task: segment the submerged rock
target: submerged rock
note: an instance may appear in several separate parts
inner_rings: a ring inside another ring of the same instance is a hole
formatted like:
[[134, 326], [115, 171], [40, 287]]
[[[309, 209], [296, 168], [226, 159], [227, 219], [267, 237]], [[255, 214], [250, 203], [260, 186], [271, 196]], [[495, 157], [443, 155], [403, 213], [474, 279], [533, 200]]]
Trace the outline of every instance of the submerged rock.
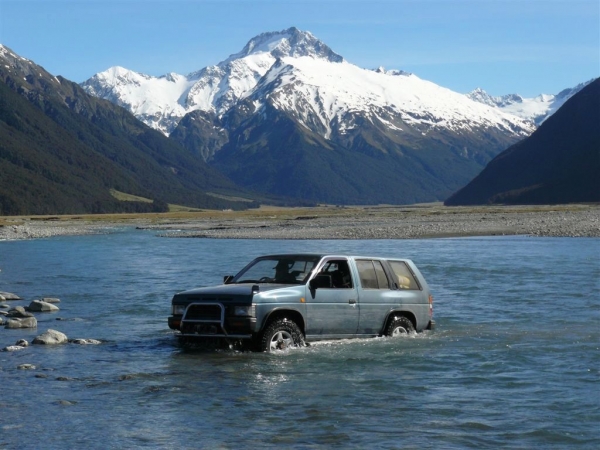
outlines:
[[52, 312], [57, 311], [60, 309], [58, 307], [53, 304], [40, 300], [33, 300], [30, 304], [28, 308], [29, 311], [38, 312]]
[[19, 345], [10, 345], [7, 347], [5, 347], [1, 350], [4, 352], [17, 352], [20, 350], [22, 350], [26, 348]]
[[68, 342], [75, 344], [82, 345], [97, 345], [102, 344], [102, 342], [98, 340], [94, 339], [73, 339]]
[[15, 345], [11, 346], [8, 346], [3, 348], [2, 351], [7, 352], [12, 352], [22, 350], [26, 348], [27, 347], [22, 346]]
[[48, 329], [46, 332], [41, 335], [36, 337], [32, 342], [32, 344], [50, 345], [54, 345], [63, 344], [69, 341], [68, 340], [67, 336], [63, 333], [52, 329]]
[[37, 367], [33, 364], [22, 364], [18, 366], [17, 365], [17, 369], [22, 370], [35, 370], [36, 368]]
[[17, 351], [24, 349], [29, 346], [29, 345], [28, 341], [24, 339], [20, 339], [14, 345], [3, 348], [2, 351], [10, 352]]
[[27, 317], [25, 318], [14, 318], [7, 320], [6, 325], [5, 323], [5, 328], [9, 329], [30, 328], [37, 328], [37, 319], [34, 317]]

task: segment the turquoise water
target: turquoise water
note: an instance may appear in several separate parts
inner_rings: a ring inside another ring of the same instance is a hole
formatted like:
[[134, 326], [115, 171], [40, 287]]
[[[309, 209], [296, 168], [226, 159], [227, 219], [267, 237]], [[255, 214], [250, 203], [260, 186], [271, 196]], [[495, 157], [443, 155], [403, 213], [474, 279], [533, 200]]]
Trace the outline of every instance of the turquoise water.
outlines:
[[[100, 346], [33, 346], [18, 352], [0, 352], [0, 448], [382, 448], [571, 448], [596, 449], [600, 447], [600, 239], [503, 237], [424, 240], [322, 241], [267, 241], [158, 238], [151, 232], [126, 229], [119, 233], [28, 241], [0, 242], [0, 290], [19, 293], [26, 301], [9, 303], [22, 306], [41, 296], [60, 297], [60, 312], [37, 314], [38, 330], [0, 330], [0, 349], [22, 338], [29, 340], [51, 327], [72, 337], [104, 340]], [[172, 295], [178, 290], [219, 283], [224, 275], [234, 273], [258, 254], [309, 251], [409, 257], [417, 263], [434, 292], [437, 329], [414, 337], [327, 342], [278, 354], [192, 351], [179, 348], [166, 323]], [[17, 365], [34, 364], [35, 370], [17, 370]]]

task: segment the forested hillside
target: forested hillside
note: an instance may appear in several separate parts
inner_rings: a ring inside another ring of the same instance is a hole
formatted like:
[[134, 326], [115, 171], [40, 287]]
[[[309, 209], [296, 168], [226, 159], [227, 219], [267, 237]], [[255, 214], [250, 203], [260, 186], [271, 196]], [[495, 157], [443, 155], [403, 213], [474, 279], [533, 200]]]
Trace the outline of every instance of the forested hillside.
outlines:
[[504, 204], [551, 204], [581, 202], [600, 202], [600, 79], [596, 79], [572, 97], [555, 113], [550, 117], [529, 137], [507, 149], [490, 162], [484, 170], [466, 186], [448, 199], [445, 205]]
[[[88, 96], [78, 85], [63, 78], [53, 76], [37, 65], [16, 55], [5, 47], [0, 47], [0, 158], [0, 215], [88, 213], [163, 210], [171, 203], [200, 208], [247, 208], [250, 202], [232, 202], [206, 193], [241, 194], [232, 182], [162, 134], [146, 126], [125, 110], [107, 101]], [[110, 194], [111, 189], [151, 199], [153, 203], [119, 201]]]

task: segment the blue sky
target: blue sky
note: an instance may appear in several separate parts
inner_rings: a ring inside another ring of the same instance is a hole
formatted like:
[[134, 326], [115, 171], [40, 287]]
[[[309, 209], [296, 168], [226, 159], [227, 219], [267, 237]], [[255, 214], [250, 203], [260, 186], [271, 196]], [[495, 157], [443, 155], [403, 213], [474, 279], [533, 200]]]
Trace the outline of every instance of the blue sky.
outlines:
[[241, 50], [249, 39], [262, 32], [282, 30], [294, 26], [312, 33], [351, 63], [367, 68], [402, 69], [455, 91], [466, 93], [479, 86], [494, 95], [517, 93], [528, 97], [544, 93], [553, 94], [600, 75], [600, 0], [211, 0], [0, 0], [0, 42], [22, 56], [32, 60], [50, 72], [80, 82], [112, 66], [119, 65], [138, 72], [157, 76], [172, 72], [186, 74], [216, 63]]

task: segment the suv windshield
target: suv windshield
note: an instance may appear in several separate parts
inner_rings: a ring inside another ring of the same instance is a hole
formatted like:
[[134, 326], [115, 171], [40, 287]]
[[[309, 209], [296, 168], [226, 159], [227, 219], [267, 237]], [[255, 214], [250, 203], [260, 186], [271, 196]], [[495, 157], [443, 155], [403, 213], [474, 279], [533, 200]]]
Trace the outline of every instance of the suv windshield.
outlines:
[[267, 283], [290, 284], [304, 284], [321, 257], [301, 255], [283, 255], [279, 256], [266, 257], [257, 259], [235, 276], [231, 283]]

